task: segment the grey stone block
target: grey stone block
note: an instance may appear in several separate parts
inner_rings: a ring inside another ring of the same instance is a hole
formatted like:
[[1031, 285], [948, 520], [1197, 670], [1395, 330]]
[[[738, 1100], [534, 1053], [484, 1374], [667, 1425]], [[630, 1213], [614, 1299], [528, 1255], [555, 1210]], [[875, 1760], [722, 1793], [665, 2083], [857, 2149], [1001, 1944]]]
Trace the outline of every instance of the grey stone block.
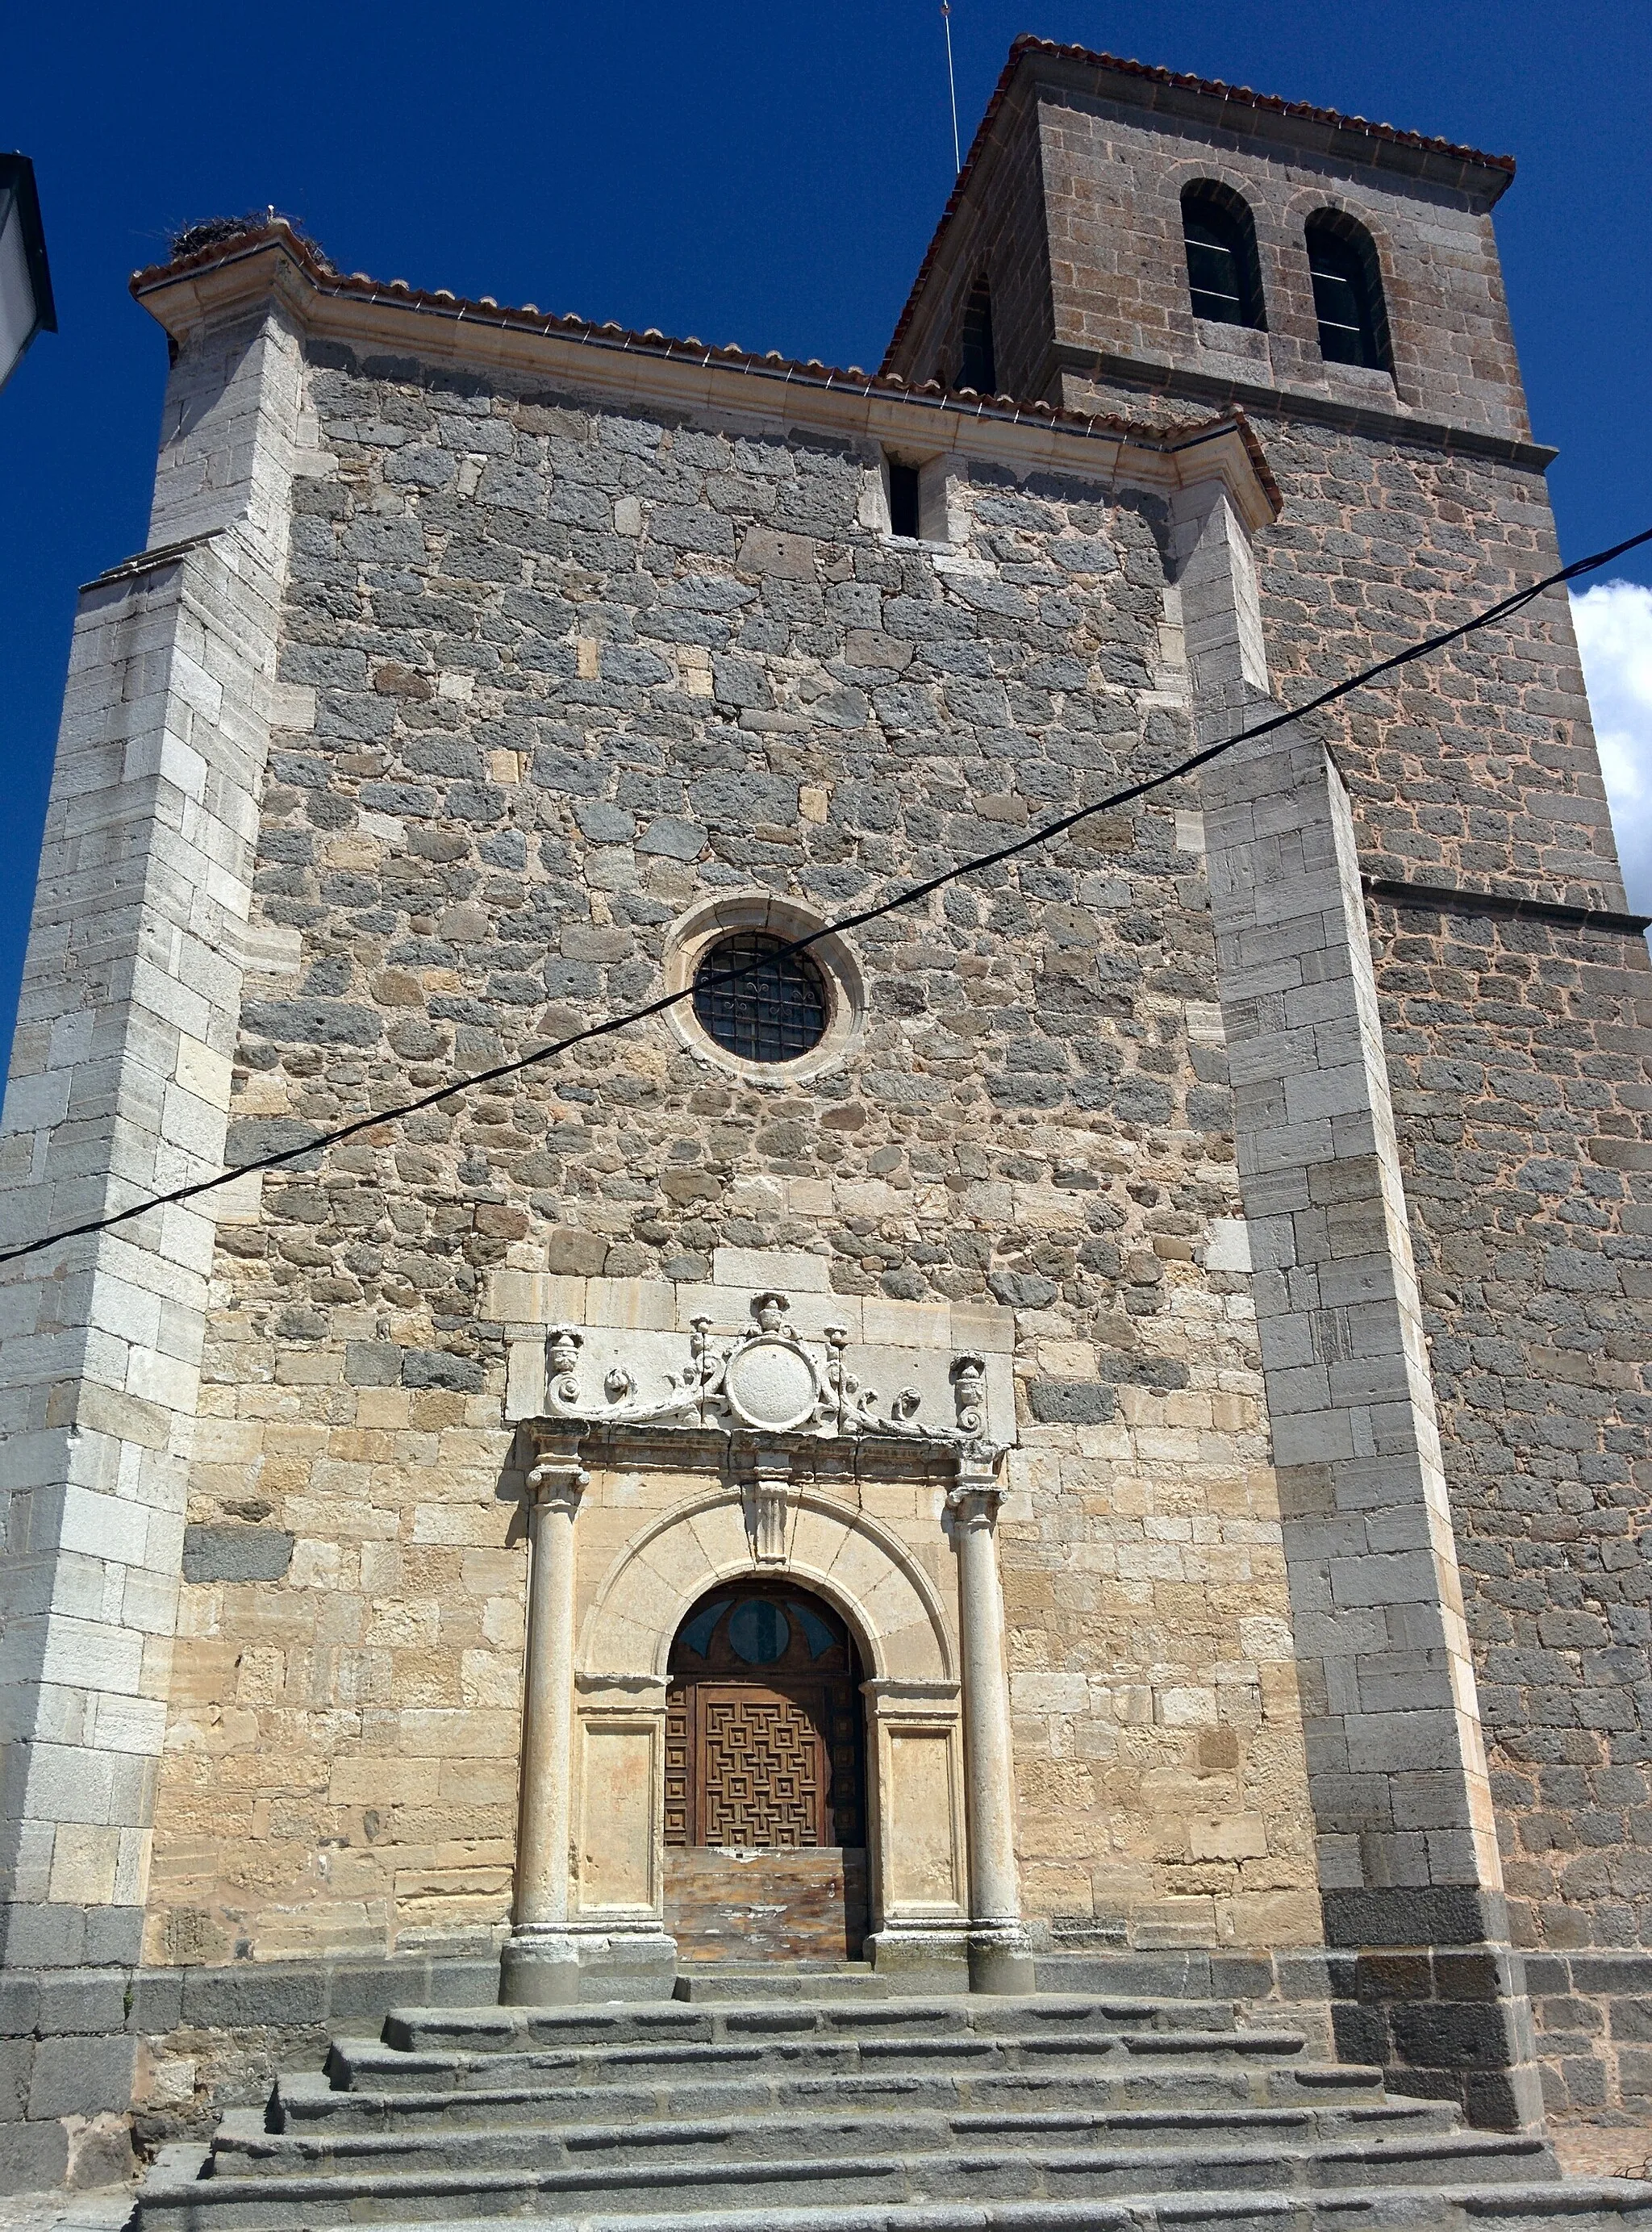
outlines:
[[42, 2035], [107, 2034], [121, 2030], [126, 2023], [128, 1976], [126, 1970], [83, 1969], [42, 1977], [40, 1983], [38, 2027]]
[[295, 1537], [289, 1532], [261, 1525], [224, 1522], [209, 1524], [193, 1523], [185, 1528], [183, 1554], [183, 1574], [187, 1581], [236, 1583], [275, 1580], [285, 1575], [290, 1565]]
[[1326, 1890], [1323, 1900], [1327, 1940], [1336, 1947], [1444, 1945], [1456, 1947], [1506, 1941], [1506, 1919], [1502, 1898], [1465, 1885]]
[[437, 1389], [465, 1393], [480, 1393], [484, 1384], [482, 1366], [475, 1360], [434, 1350], [411, 1350], [401, 1353], [401, 1385], [411, 1389]]
[[327, 1979], [322, 1963], [266, 1965], [249, 1963], [190, 1971], [184, 1977], [183, 2021], [216, 2028], [296, 2028], [323, 2023], [327, 2013]]
[[113, 2037], [62, 2037], [42, 2041], [36, 2051], [28, 2109], [32, 2120], [69, 2114], [93, 2115], [109, 2111], [124, 2111], [130, 2103], [136, 2046], [133, 2037], [120, 2035]]
[[18, 2123], [0, 2126], [0, 2190], [9, 2194], [42, 2191], [62, 2185], [68, 2167], [68, 2136], [62, 2123], [52, 2120], [36, 2123]]
[[1028, 1399], [1034, 1418], [1041, 1423], [1080, 1425], [1099, 1424], [1110, 1422], [1117, 1413], [1118, 1396], [1112, 1385], [1082, 1381], [1033, 1380], [1028, 1385]]
[[35, 2053], [35, 2042], [29, 2038], [10, 2038], [0, 2041], [0, 2123], [16, 2123], [26, 2118]]
[[[239, 1118], [228, 1126], [225, 1155], [227, 1167], [244, 1166], [275, 1154], [287, 1153], [305, 1146], [317, 1136], [318, 1126], [294, 1118]], [[297, 1155], [282, 1168], [295, 1172], [319, 1170], [322, 1158], [319, 1151], [312, 1154]]]
[[8, 1969], [74, 1966], [86, 1958], [87, 1911], [81, 1907], [60, 1904], [28, 1904], [18, 1901], [5, 1911], [3, 1964]]
[[135, 2032], [152, 2036], [168, 2033], [181, 2024], [184, 1983], [186, 1971], [177, 1969], [162, 1969], [139, 1972], [133, 1981], [133, 1998], [127, 2027]]
[[1268, 1998], [1275, 1988], [1277, 1980], [1273, 1963], [1266, 1954], [1260, 1956], [1213, 1955], [1209, 1957], [1212, 1995], [1225, 1998], [1254, 2000]]
[[705, 830], [698, 825], [675, 816], [659, 816], [650, 822], [636, 843], [638, 852], [682, 860], [696, 860], [704, 848], [707, 840]]
[[348, 1342], [346, 1346], [345, 1378], [347, 1385], [373, 1387], [397, 1385], [401, 1381], [402, 1350], [389, 1341]]
[[39, 1979], [25, 1974], [0, 1975], [0, 2039], [32, 2035], [36, 2027], [39, 2006]]
[[282, 1002], [248, 1001], [243, 1012], [245, 1028], [281, 1044], [366, 1047], [377, 1046], [382, 1035], [383, 1020], [377, 1010], [334, 1001], [316, 999]]
[[336, 2026], [359, 2017], [382, 2016], [393, 2006], [429, 2003], [428, 1964], [422, 1957], [400, 1958], [368, 1964], [337, 1964], [324, 1973], [327, 2019]]
[[429, 1983], [430, 2004], [452, 2007], [490, 2003], [498, 1998], [500, 1975], [500, 1956], [496, 1953], [472, 1958], [431, 1961]]
[[88, 1965], [135, 1967], [140, 1959], [144, 1915], [141, 1906], [111, 1906], [85, 1909], [84, 1959]]

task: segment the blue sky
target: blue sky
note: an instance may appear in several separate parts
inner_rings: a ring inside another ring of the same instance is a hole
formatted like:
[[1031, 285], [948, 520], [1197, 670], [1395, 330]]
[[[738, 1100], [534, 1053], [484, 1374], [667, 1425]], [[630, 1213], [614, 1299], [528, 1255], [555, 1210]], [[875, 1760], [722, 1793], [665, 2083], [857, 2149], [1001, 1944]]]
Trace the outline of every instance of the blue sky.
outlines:
[[[876, 363], [951, 184], [951, 137], [938, 0], [848, 0], [812, 8], [707, 3], [441, 7], [292, 0], [280, 14], [156, 0], [147, 9], [92, 0], [77, 9], [15, 9], [8, 23], [0, 140], [36, 158], [62, 330], [41, 340], [0, 399], [0, 1045], [9, 1041], [76, 585], [142, 546], [165, 362], [164, 336], [125, 292], [128, 272], [164, 255], [169, 228], [272, 203], [301, 220], [344, 269], [841, 363]], [[966, 146], [1014, 34], [1029, 29], [1516, 154], [1521, 169], [1497, 222], [1537, 435], [1563, 452], [1550, 477], [1567, 557], [1652, 525], [1652, 446], [1646, 433], [1652, 297], [1641, 276], [1652, 164], [1644, 108], [1652, 75], [1652, 10], [1586, 0], [1174, 0], [1100, 5], [1073, 0], [953, 0], [960, 120]], [[1652, 912], [1652, 560], [1646, 552], [1584, 614], [1632, 890]]]

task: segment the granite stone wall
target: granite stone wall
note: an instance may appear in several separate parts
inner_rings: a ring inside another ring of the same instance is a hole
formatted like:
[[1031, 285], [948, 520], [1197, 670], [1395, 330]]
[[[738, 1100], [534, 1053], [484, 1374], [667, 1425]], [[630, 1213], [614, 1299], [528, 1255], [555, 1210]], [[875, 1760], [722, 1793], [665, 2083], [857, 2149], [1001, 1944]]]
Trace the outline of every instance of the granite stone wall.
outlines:
[[[1515, 1940], [1544, 1951], [1646, 1943], [1647, 1486], [1643, 1171], [1649, 1076], [1645, 946], [1630, 926], [1600, 922], [1625, 905], [1566, 600], [1558, 594], [1338, 709], [1321, 723], [1352, 800], [1361, 869], [1373, 885], [1427, 886], [1399, 910], [1380, 895], [1371, 904], [1377, 982]], [[1020, 121], [998, 133], [890, 354], [891, 367], [916, 378], [941, 366], [956, 284], [988, 245], [1007, 266], [1045, 252], [1053, 279], [1050, 327], [1014, 341], [1023, 361], [1047, 351], [1053, 400], [1186, 423], [1226, 396], [1249, 408], [1285, 502], [1256, 544], [1271, 687], [1288, 704], [1486, 606], [1559, 563], [1540, 450], [1532, 445], [1490, 215], [1507, 173], [1459, 156], [1361, 148], [1355, 135], [1135, 84], [1074, 59], [1027, 60], [1004, 114], [1038, 113], [1036, 164]], [[1319, 206], [1357, 218], [1376, 244], [1393, 349], [1392, 372], [1325, 364], [1319, 355], [1301, 227]], [[1267, 330], [1215, 326], [1191, 316], [1178, 196], [1191, 178], [1213, 178], [1244, 199], [1255, 221]], [[1614, 2100], [1634, 2058], [1616, 2054], [1629, 1984], [1588, 2013], [1578, 1985], [1574, 2034], [1605, 2041], [1571, 2097]], [[1577, 918], [1541, 922], [1474, 908], [1477, 892], [1571, 905]], [[1036, 171], [1043, 206], [1033, 214], [1001, 173]], [[1567, 2019], [1556, 2015], [1543, 2053], [1557, 2070]]]
[[[1171, 796], [858, 933], [865, 1007], [853, 1053], [801, 1083], [754, 1083], [693, 1049], [664, 1019], [249, 1188], [223, 1225], [189, 1520], [235, 1568], [185, 1586], [147, 1927], [152, 1959], [379, 1950], [505, 1918], [512, 1857], [524, 1556], [489, 1275], [500, 1268], [682, 1288], [709, 1278], [719, 1250], [804, 1250], [843, 1298], [1014, 1308], [1022, 1450], [1001, 1526], [1027, 1898], [1035, 1918], [1146, 1944], [1311, 1942], [1318, 1931], [1294, 1671], [1237, 1197], [1198, 813]], [[709, 895], [772, 890], [826, 914], [980, 850], [1187, 737], [1187, 682], [1156, 499], [979, 464], [953, 483], [950, 545], [895, 545], [879, 526], [877, 451], [798, 429], [695, 424], [312, 347], [309, 390], [330, 464], [297, 485], [278, 732], [266, 793], [230, 1151], [243, 1156], [511, 1054], [656, 990], [671, 929]], [[293, 1544], [279, 1578], [253, 1577], [236, 1528]]]

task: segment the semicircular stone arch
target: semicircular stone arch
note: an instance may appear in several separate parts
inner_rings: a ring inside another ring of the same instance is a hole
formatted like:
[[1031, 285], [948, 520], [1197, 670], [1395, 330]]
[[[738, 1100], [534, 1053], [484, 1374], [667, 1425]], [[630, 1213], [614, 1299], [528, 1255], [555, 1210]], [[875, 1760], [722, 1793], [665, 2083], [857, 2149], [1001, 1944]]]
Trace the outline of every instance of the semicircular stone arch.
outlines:
[[741, 1496], [726, 1489], [671, 1509], [625, 1547], [602, 1580], [583, 1625], [578, 1667], [582, 1676], [664, 1679], [671, 1642], [688, 1610], [708, 1589], [736, 1579], [790, 1580], [815, 1588], [840, 1611], [854, 1632], [869, 1671], [877, 1678], [947, 1684], [957, 1680], [956, 1647], [938, 1593], [911, 1550], [888, 1528], [862, 1512], [807, 1489], [797, 1496], [785, 1565], [761, 1567], [754, 1562]]

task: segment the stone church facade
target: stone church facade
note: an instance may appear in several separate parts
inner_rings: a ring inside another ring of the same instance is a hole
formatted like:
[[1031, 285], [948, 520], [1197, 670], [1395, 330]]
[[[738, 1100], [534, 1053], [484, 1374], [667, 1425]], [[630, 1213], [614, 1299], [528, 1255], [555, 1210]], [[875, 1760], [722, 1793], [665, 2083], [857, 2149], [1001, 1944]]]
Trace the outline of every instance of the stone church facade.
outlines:
[[[1652, 2090], [1645, 1492], [1647, 952], [1625, 904], [1564, 594], [1143, 800], [840, 934], [828, 926], [1242, 729], [1553, 568], [1556, 539], [1505, 309], [1490, 214], [1512, 165], [1416, 136], [1027, 40], [1018, 43], [879, 372], [839, 371], [344, 276], [286, 225], [214, 228], [133, 282], [172, 353], [149, 547], [81, 592], [0, 1152], [0, 1236], [12, 1247], [275, 1154], [278, 1165], [3, 1267], [6, 2143], [12, 2183], [83, 2177], [266, 2086], [271, 2060], [393, 2002], [649, 1998], [696, 1963], [864, 1959], [901, 1989], [1017, 1992], [1077, 1975], [1319, 2010], [1342, 2052], [1503, 2126]], [[521, 1056], [670, 993], [678, 1004], [521, 1070]]]

